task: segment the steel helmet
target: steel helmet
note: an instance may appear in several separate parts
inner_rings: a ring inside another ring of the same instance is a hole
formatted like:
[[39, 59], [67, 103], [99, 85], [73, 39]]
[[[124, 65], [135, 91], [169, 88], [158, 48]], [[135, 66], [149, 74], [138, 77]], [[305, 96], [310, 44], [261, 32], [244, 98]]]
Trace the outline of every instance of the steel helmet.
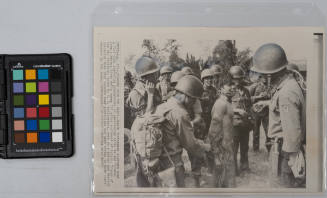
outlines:
[[203, 80], [203, 78], [213, 76], [214, 74], [212, 70], [208, 69], [204, 69], [201, 73], [201, 80]]
[[179, 80], [175, 88], [175, 90], [179, 91], [179, 92], [183, 93], [188, 96], [194, 98], [200, 98], [202, 95], [204, 90], [203, 87], [202, 83], [197, 77], [190, 75], [186, 75]]
[[217, 75], [222, 73], [223, 71], [223, 67], [220, 65], [214, 64], [216, 65], [213, 65], [209, 68], [212, 70], [213, 74], [213, 75]]
[[173, 73], [170, 79], [170, 82], [173, 83], [177, 83], [179, 80], [180, 79], [184, 76], [186, 75], [184, 73], [180, 71], [177, 71]]
[[143, 76], [157, 72], [160, 68], [159, 67], [154, 60], [150, 57], [142, 56], [142, 57], [138, 59], [135, 65], [135, 70], [138, 76], [142, 77]]
[[161, 74], [172, 73], [173, 72], [173, 68], [170, 68], [172, 67], [165, 65], [167, 66], [163, 66], [160, 70], [160, 74], [163, 75]]
[[288, 70], [294, 70], [299, 72], [300, 71], [298, 66], [296, 64], [290, 63], [292, 64], [288, 64], [287, 67]]
[[232, 78], [236, 79], [237, 78], [243, 78], [244, 76], [245, 75], [243, 70], [242, 67], [238, 66], [232, 66], [229, 71], [229, 72], [232, 77]]
[[253, 57], [253, 66], [251, 70], [258, 73], [267, 74], [272, 74], [280, 71], [284, 69], [288, 63], [287, 58], [285, 52], [282, 47], [277, 44], [273, 43], [269, 43], [261, 46], [255, 53]]
[[184, 67], [180, 70], [186, 75], [193, 75], [194, 74], [192, 69], [191, 68], [186, 66], [187, 67]]

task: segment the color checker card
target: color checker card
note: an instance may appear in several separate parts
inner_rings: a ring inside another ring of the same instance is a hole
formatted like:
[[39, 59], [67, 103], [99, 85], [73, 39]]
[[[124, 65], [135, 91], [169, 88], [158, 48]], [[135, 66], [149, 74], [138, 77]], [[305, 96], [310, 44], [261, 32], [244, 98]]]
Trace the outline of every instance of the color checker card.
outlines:
[[2, 158], [44, 157], [70, 157], [73, 153], [73, 132], [72, 95], [72, 61], [70, 55], [66, 54], [52, 54], [48, 55], [5, 55], [1, 56], [1, 74], [4, 78], [1, 83], [1, 124], [1, 146], [0, 150]]

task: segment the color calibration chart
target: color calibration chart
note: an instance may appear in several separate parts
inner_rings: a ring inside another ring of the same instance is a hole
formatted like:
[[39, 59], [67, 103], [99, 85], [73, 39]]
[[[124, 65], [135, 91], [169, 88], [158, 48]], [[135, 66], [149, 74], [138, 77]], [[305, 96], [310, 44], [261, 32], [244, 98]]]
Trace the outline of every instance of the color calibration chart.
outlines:
[[62, 97], [63, 99], [62, 70], [59, 66], [54, 68], [50, 66], [44, 68], [36, 65], [31, 68], [12, 68], [12, 94], [13, 100], [12, 104], [13, 110], [12, 118], [13, 122], [13, 135], [12, 139], [14, 145], [25, 144], [54, 144], [63, 143], [63, 109], [64, 107]]

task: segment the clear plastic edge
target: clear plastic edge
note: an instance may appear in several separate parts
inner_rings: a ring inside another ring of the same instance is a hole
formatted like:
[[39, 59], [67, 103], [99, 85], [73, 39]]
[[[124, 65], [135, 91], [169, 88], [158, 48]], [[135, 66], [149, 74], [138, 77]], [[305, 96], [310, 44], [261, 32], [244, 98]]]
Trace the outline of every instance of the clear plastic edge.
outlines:
[[[139, 2], [131, 1], [126, 1], [122, 2], [118, 1], [104, 2], [100, 3], [95, 9], [92, 15], [90, 33], [92, 37], [90, 40], [92, 48], [92, 66], [94, 63], [93, 44], [93, 28], [97, 26], [126, 27], [260, 27], [313, 26], [318, 26], [323, 27], [326, 31], [326, 20], [313, 0], [307, 1], [282, 1], [280, 0], [268, 2], [255, 1], [251, 2], [237, 1], [222, 1], [218, 2], [205, 0], [205, 1], [186, 0], [159, 2], [153, 2], [144, 0]], [[318, 197], [324, 197], [327, 195], [326, 190], [326, 175], [327, 141], [325, 125], [327, 121], [327, 99], [326, 78], [327, 72], [325, 59], [324, 58], [322, 76], [321, 76], [323, 83], [322, 87], [323, 91], [322, 95], [323, 107], [321, 113], [323, 121], [322, 125], [323, 133], [322, 157], [323, 157], [323, 170], [322, 193], [312, 193]], [[94, 160], [94, 137], [93, 133], [94, 129], [93, 120], [94, 111], [92, 111], [92, 122], [91, 129], [92, 133], [91, 164], [91, 174], [92, 181], [90, 181], [91, 192], [98, 197], [112, 195], [109, 193], [99, 194], [95, 194], [94, 189], [94, 168], [93, 164]], [[94, 106], [94, 101], [93, 66], [89, 70], [92, 77], [91, 89], [92, 97], [91, 110]], [[146, 193], [134, 193], [130, 194], [122, 193], [114, 193], [114, 195], [128, 195], [139, 196], [150, 195]], [[171, 193], [153, 193], [152, 196], [174, 196], [177, 194]], [[242, 196], [241, 193], [235, 193], [234, 197], [252, 197], [248, 195]], [[326, 40], [324, 36], [323, 40], [324, 50], [326, 45]], [[224, 193], [221, 195], [231, 195], [234, 193]], [[266, 18], [264, 23], [259, 18]], [[283, 196], [287, 196], [287, 194], [277, 193]], [[324, 56], [327, 57], [327, 51], [325, 50]], [[268, 196], [274, 195], [269, 193]]]

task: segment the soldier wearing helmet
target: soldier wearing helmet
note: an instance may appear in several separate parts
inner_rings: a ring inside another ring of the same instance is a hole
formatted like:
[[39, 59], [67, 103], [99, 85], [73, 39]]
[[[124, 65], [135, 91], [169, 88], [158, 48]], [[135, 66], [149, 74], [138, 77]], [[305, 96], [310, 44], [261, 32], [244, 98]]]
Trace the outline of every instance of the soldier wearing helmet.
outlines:
[[[268, 136], [274, 140], [273, 149], [280, 152], [278, 157], [272, 158], [275, 153], [270, 153], [272, 166], [277, 168], [271, 168], [271, 170], [276, 170], [280, 166], [280, 171], [272, 172], [276, 175], [280, 172], [280, 182], [286, 187], [297, 187], [303, 185], [301, 182], [305, 182], [305, 175], [302, 174], [296, 171], [298, 169], [293, 168], [296, 157], [299, 153], [304, 152], [303, 146], [305, 143], [306, 124], [305, 101], [304, 95], [300, 85], [292, 75], [289, 75], [287, 68], [288, 61], [285, 53], [282, 47], [273, 43], [269, 43], [261, 46], [255, 53], [253, 59], [253, 66], [251, 70], [266, 75], [268, 82], [272, 88], [272, 97], [270, 101], [259, 101], [257, 105], [264, 105], [269, 104], [269, 123]], [[300, 176], [296, 178], [295, 175]]]
[[219, 65], [215, 64], [214, 66], [213, 64], [210, 68], [212, 72], [214, 77], [213, 78], [214, 82], [213, 83], [214, 87], [216, 90], [217, 94], [217, 98], [219, 97], [220, 93], [220, 89], [222, 85], [221, 74], [222, 76], [223, 71], [223, 67]]
[[181, 71], [186, 75], [194, 75], [194, 73], [192, 69], [190, 67], [186, 66], [182, 68]]
[[209, 165], [209, 170], [212, 170], [214, 180], [210, 187], [219, 187], [232, 188], [236, 186], [235, 178], [236, 174], [235, 172], [234, 147], [233, 143], [234, 139], [233, 132], [233, 115], [232, 98], [234, 94], [231, 84], [225, 84], [221, 89], [221, 95], [216, 101], [211, 112], [212, 119], [210, 125], [208, 136], [205, 142], [209, 142], [211, 145], [211, 151], [207, 154]]
[[240, 66], [231, 66], [229, 73], [230, 73], [234, 91], [234, 95], [232, 98], [232, 104], [234, 111], [233, 121], [234, 145], [234, 156], [236, 164], [235, 168], [238, 175], [237, 156], [238, 150], [240, 147], [240, 171], [248, 171], [249, 169], [248, 155], [249, 145], [249, 133], [252, 129], [252, 122], [250, 114], [251, 104], [251, 97], [249, 91], [243, 86], [243, 81], [245, 74], [243, 70]]
[[[268, 123], [269, 119], [268, 112], [268, 107], [264, 107], [261, 109], [253, 109], [254, 126], [253, 133], [253, 148], [254, 152], [259, 151], [260, 143], [260, 130], [261, 124], [263, 128], [265, 133], [266, 139], [265, 144], [266, 142], [266, 148], [269, 153], [271, 148], [270, 143], [269, 145], [270, 140], [267, 136], [268, 130]], [[269, 100], [271, 96], [270, 97], [269, 87], [267, 86], [267, 82], [266, 78], [261, 75], [258, 75], [258, 77], [257, 81], [252, 84], [249, 88], [249, 91], [251, 96], [251, 100], [252, 104], [253, 104], [259, 101], [265, 100]]]
[[137, 74], [138, 79], [134, 87], [130, 93], [128, 97], [126, 102], [132, 111], [135, 116], [142, 115], [146, 112], [152, 112], [157, 105], [161, 102], [161, 98], [159, 92], [155, 89], [155, 85], [158, 79], [159, 66], [157, 64], [151, 57], [142, 56], [142, 57], [138, 59], [135, 65], [135, 70]]
[[160, 94], [163, 99], [167, 96], [168, 92], [171, 90], [170, 81], [171, 76], [173, 72], [173, 68], [170, 67], [170, 66], [164, 65], [160, 70], [160, 78], [159, 83], [157, 83], [156, 87]]
[[201, 98], [201, 106], [203, 111], [202, 114], [202, 118], [204, 119], [206, 126], [205, 130], [203, 134], [203, 138], [206, 137], [207, 134], [209, 129], [211, 118], [211, 111], [216, 99], [216, 90], [214, 87], [213, 82], [214, 84], [213, 78], [214, 80], [214, 73], [209, 69], [204, 69], [201, 74], [201, 79], [203, 83], [204, 91]]
[[175, 88], [176, 92], [167, 102], [162, 104], [157, 107], [156, 114], [164, 115], [167, 120], [164, 124], [163, 129], [163, 138], [162, 140], [170, 157], [170, 160], [165, 152], [160, 158], [160, 166], [163, 171], [175, 165], [175, 172], [177, 187], [185, 187], [185, 169], [183, 163], [182, 156], [183, 148], [197, 157], [203, 157], [206, 151], [210, 151], [210, 145], [205, 143], [201, 140], [194, 138], [194, 130], [191, 122], [191, 118], [187, 110], [193, 106], [196, 100], [200, 98], [203, 92], [203, 87], [200, 80], [193, 76], [188, 75], [181, 78], [178, 82]]

